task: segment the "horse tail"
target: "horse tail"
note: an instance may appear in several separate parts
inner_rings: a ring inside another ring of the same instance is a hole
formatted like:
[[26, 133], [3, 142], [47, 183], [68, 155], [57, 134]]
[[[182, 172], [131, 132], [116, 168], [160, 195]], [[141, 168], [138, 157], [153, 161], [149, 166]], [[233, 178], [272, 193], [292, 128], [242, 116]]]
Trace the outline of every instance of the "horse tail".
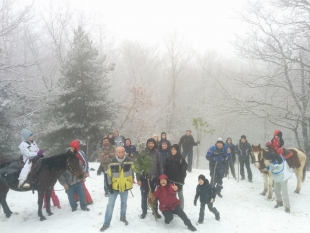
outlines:
[[305, 181], [306, 173], [307, 168], [306, 170], [307, 166], [307, 157], [306, 155], [306, 159], [303, 169], [303, 174], [302, 181], [303, 183]]

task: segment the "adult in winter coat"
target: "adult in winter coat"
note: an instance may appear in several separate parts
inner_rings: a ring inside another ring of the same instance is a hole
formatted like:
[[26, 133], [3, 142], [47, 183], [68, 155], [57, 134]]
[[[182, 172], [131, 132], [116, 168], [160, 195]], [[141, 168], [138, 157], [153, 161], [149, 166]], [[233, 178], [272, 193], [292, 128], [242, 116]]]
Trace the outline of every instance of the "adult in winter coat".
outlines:
[[127, 138], [125, 141], [125, 147], [124, 145], [126, 156], [127, 156], [131, 158], [133, 158], [135, 154], [139, 153], [138, 152], [136, 146], [132, 145], [131, 142], [130, 138]]
[[229, 148], [231, 152], [231, 156], [226, 160], [225, 169], [224, 177], [228, 177], [227, 176], [229, 173], [229, 168], [230, 168], [233, 178], [235, 178], [236, 180], [234, 164], [235, 162], [235, 146], [232, 142], [232, 139], [229, 137], [228, 137], [225, 144], [226, 148]]
[[152, 138], [155, 140], [155, 149], [159, 149], [159, 139], [157, 134], [153, 134]]
[[246, 166], [248, 177], [248, 181], [251, 182], [252, 182], [252, 174], [250, 166], [250, 161], [252, 150], [252, 148], [250, 144], [247, 140], [245, 135], [242, 135], [241, 138], [236, 146], [235, 152], [238, 156], [238, 160], [240, 164], [240, 168], [241, 180], [243, 180], [245, 179], [244, 166]]
[[[89, 177], [89, 167], [88, 162], [86, 158], [85, 153], [81, 150], [80, 149], [80, 144], [79, 140], [74, 140], [68, 145], [72, 148], [74, 148], [74, 152], [77, 158], [82, 162], [85, 172], [85, 176], [88, 177]], [[85, 180], [84, 178], [81, 182], [85, 193], [85, 198], [88, 205], [92, 204], [93, 202], [93, 201], [89, 192], [85, 184]], [[75, 196], [75, 200], [78, 201], [78, 198], [76, 194]]]
[[[155, 149], [155, 139], [151, 138], [147, 140], [146, 146], [147, 146], [146, 150], [146, 154], [152, 158], [152, 166], [151, 170], [149, 174], [136, 174], [138, 187], [139, 186], [140, 186], [141, 194], [141, 203], [142, 213], [140, 217], [142, 220], [146, 217], [148, 205], [147, 207], [147, 200], [149, 191], [148, 180], [149, 178], [150, 182], [151, 192], [154, 192], [156, 185], [158, 177], [163, 173], [163, 168], [161, 160], [161, 156], [158, 150]], [[155, 203], [155, 214], [158, 219], [162, 217], [158, 214], [157, 203]]]
[[132, 181], [133, 183], [132, 174], [133, 170], [132, 169], [133, 164], [133, 160], [129, 157], [125, 155], [125, 151], [124, 147], [116, 147], [116, 154], [114, 158], [112, 158], [108, 166], [108, 170], [107, 172], [108, 176], [109, 194], [109, 198], [106, 210], [104, 223], [100, 231], [104, 231], [109, 228], [113, 213], [115, 202], [118, 195], [120, 195], [121, 203], [120, 217], [120, 221], [128, 225], [128, 222], [126, 218], [127, 202], [128, 194], [128, 190], [132, 189]]
[[279, 130], [277, 130], [274, 132], [274, 136], [272, 140], [271, 139], [272, 149], [278, 154], [283, 155], [283, 153], [284, 141], [282, 137], [283, 135], [281, 131]]
[[108, 139], [110, 143], [110, 145], [115, 146], [115, 142], [114, 135], [113, 133], [109, 133], [108, 135]]
[[117, 129], [114, 133], [114, 138], [115, 144], [113, 144], [117, 147], [120, 146], [124, 146], [125, 144], [125, 138], [122, 134], [121, 136], [119, 132]]
[[266, 146], [269, 149], [264, 158], [270, 161], [269, 165], [265, 167], [268, 172], [270, 170], [272, 173], [274, 184], [274, 190], [276, 197], [277, 204], [276, 204], [275, 208], [277, 208], [283, 206], [283, 201], [285, 208], [285, 212], [290, 213], [290, 205], [287, 187], [287, 182], [289, 178], [291, 178], [292, 174], [284, 158], [280, 155], [271, 150], [270, 150], [273, 145], [271, 143], [267, 143]]
[[162, 143], [165, 142], [166, 142], [167, 145], [168, 147], [169, 152], [171, 148], [171, 144], [170, 142], [167, 138], [167, 136], [165, 132], [162, 132], [161, 135], [161, 140], [159, 142], [159, 150], [163, 149], [162, 148]]
[[182, 136], [179, 142], [179, 146], [183, 148], [182, 154], [184, 158], [188, 157], [188, 171], [191, 172], [192, 170], [193, 152], [193, 146], [197, 146], [200, 142], [199, 141], [195, 142], [190, 130], [187, 130], [185, 135]]
[[215, 188], [210, 185], [208, 179], [206, 179], [204, 175], [199, 175], [198, 180], [198, 184], [196, 190], [196, 194], [194, 200], [194, 204], [196, 207], [198, 198], [200, 198], [200, 210], [198, 224], [202, 224], [204, 220], [204, 217], [205, 205], [207, 205], [210, 212], [211, 212], [215, 215], [215, 219], [219, 221], [220, 217], [219, 213], [215, 207], [213, 207], [213, 203], [215, 202], [216, 192]]
[[40, 156], [38, 157], [43, 157], [43, 150], [40, 150], [37, 145], [35, 141], [34, 142], [33, 132], [28, 129], [22, 129], [21, 134], [22, 138], [22, 142], [19, 146], [20, 151], [23, 158], [24, 165], [21, 171], [19, 178], [19, 188], [30, 188], [30, 184], [26, 182], [27, 178], [32, 166], [32, 159], [35, 157]]
[[[66, 191], [70, 205], [72, 209], [72, 212], [76, 211], [78, 206], [74, 198], [74, 193], [76, 193], [79, 199], [81, 209], [85, 211], [90, 211], [87, 207], [86, 199], [85, 198], [85, 194], [81, 180], [76, 177], [75, 174], [71, 173], [68, 169], [58, 178], [59, 183], [63, 186]], [[81, 161], [79, 161], [81, 168], [85, 168], [84, 167]], [[74, 151], [73, 148], [72, 151]]]
[[161, 145], [162, 148], [159, 150], [161, 155], [161, 160], [164, 167], [164, 164], [166, 160], [170, 155], [170, 150], [168, 149], [168, 145], [166, 141], [164, 141]]
[[178, 187], [178, 197], [181, 203], [180, 205], [181, 209], [184, 209], [184, 203], [183, 186], [185, 182], [187, 166], [187, 164], [185, 160], [181, 154], [180, 151], [179, 145], [175, 144], [171, 147], [171, 154], [167, 159], [164, 164], [164, 172], [168, 177], [170, 182], [174, 184]]
[[188, 229], [192, 231], [196, 231], [196, 229], [188, 218], [187, 216], [181, 208], [180, 206], [180, 202], [176, 197], [176, 193], [178, 190], [178, 186], [177, 186], [168, 182], [168, 177], [164, 174], [158, 178], [158, 186], [156, 190], [153, 194], [154, 198], [159, 201], [160, 204], [159, 208], [165, 218], [165, 223], [168, 224], [173, 220], [173, 214], [177, 215], [182, 219], [184, 223], [188, 228]]
[[[111, 145], [108, 137], [103, 137], [102, 142], [102, 144], [98, 151], [98, 157], [101, 164], [102, 165], [100, 165], [102, 169], [98, 169], [98, 171], [103, 171], [104, 173], [104, 187], [105, 197], [108, 197], [108, 182], [107, 184], [108, 179], [107, 174], [108, 166], [110, 159], [114, 158], [115, 154], [115, 147], [112, 145]], [[97, 174], [101, 175], [101, 172], [97, 172]]]
[[222, 181], [224, 174], [225, 164], [226, 160], [230, 157], [230, 150], [225, 147], [224, 142], [221, 138], [219, 138], [214, 146], [210, 147], [206, 155], [207, 160], [209, 161], [209, 165], [210, 175], [212, 178], [212, 185], [217, 188], [216, 189], [217, 195], [222, 198], [221, 190], [223, 189], [223, 181]]

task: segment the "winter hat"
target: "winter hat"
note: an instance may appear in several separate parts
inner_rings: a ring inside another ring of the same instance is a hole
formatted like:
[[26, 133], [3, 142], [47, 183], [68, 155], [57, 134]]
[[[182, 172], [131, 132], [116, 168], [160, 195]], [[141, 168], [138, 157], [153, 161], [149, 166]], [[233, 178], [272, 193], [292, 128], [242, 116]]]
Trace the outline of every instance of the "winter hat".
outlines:
[[155, 146], [156, 143], [154, 139], [153, 138], [149, 138], [146, 143], [146, 147], [147, 146], [149, 142], [153, 142]]
[[247, 136], [243, 135], [242, 134], [241, 139], [246, 139], [246, 137]]
[[200, 180], [200, 179], [204, 181], [206, 180], [206, 177], [202, 174], [198, 176], [198, 180]]
[[265, 159], [267, 160], [274, 161], [276, 158], [276, 154], [271, 151], [267, 151], [264, 156]]
[[26, 129], [22, 129], [21, 133], [22, 141], [26, 141], [30, 138], [29, 137], [33, 135], [33, 132], [28, 129], [24, 128]]
[[283, 135], [281, 131], [280, 130], [276, 130], [274, 133], [274, 136], [279, 136], [277, 137], [282, 138]]
[[171, 148], [175, 148], [178, 154], [179, 152], [180, 154], [180, 148], [178, 144], [175, 144], [171, 146]]
[[220, 142], [221, 143], [224, 145], [224, 142], [222, 138], [218, 138], [216, 142], [216, 144]]

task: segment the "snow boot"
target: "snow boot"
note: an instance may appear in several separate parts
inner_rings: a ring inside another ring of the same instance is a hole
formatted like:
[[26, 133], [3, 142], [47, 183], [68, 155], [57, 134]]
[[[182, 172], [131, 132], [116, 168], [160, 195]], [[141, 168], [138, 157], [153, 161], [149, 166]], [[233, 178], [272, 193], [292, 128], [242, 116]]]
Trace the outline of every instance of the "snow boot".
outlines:
[[285, 208], [285, 212], [288, 213], [290, 213], [290, 209], [289, 208]]
[[90, 209], [86, 207], [81, 209], [84, 211], [90, 211]]
[[143, 212], [140, 216], [141, 219], [145, 219], [147, 212]]
[[241, 180], [245, 180], [245, 177], [242, 177]]
[[215, 218], [218, 222], [220, 219], [220, 214], [216, 209], [215, 216]]
[[129, 224], [127, 220], [125, 219], [121, 219], [120, 221], [124, 223], [125, 223], [126, 226]]
[[102, 232], [108, 229], [110, 227], [108, 226], [103, 225], [100, 230]]
[[155, 210], [153, 214], [157, 219], [161, 219], [161, 215], [159, 214], [157, 210]]
[[105, 193], [104, 196], [107, 197], [110, 195], [107, 193]]
[[197, 231], [197, 229], [193, 226], [191, 222], [189, 222], [187, 226], [190, 231]]
[[274, 208], [278, 208], [283, 206], [283, 202], [281, 201], [282, 202], [277, 202], [277, 203], [274, 207]]
[[200, 224], [202, 224], [204, 220], [203, 219], [199, 219], [198, 222]]

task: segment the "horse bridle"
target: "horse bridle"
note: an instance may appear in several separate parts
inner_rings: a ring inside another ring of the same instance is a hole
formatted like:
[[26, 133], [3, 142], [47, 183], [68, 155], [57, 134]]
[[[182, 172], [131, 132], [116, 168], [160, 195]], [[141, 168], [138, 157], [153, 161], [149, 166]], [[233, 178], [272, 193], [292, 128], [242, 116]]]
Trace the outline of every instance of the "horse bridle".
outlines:
[[67, 159], [67, 166], [69, 171], [73, 174], [75, 174], [75, 173], [69, 163], [69, 156]]

